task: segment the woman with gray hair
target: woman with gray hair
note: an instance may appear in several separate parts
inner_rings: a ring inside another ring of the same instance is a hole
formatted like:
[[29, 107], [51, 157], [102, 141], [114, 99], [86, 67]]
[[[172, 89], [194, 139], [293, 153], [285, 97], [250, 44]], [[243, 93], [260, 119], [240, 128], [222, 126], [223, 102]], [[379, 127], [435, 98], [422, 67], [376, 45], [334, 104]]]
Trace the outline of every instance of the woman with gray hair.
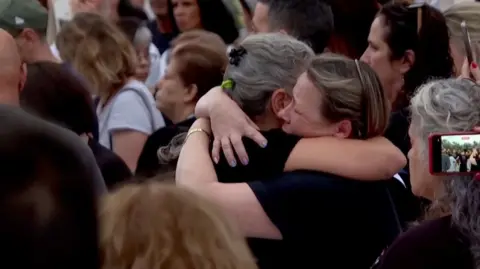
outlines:
[[425, 221], [402, 235], [395, 241], [382, 258], [380, 264], [380, 269], [405, 268], [413, 269], [418, 268], [426, 269], [432, 268], [480, 268], [480, 181], [472, 176], [461, 176], [457, 175], [443, 176], [435, 176], [428, 173], [429, 153], [428, 138], [430, 134], [442, 132], [461, 132], [471, 130], [480, 123], [480, 111], [478, 107], [480, 100], [480, 86], [467, 79], [458, 80], [453, 79], [430, 82], [422, 86], [411, 100], [412, 123], [408, 132], [413, 145], [408, 155], [410, 163], [410, 174], [413, 192], [417, 195], [428, 199], [433, 202], [425, 217]]

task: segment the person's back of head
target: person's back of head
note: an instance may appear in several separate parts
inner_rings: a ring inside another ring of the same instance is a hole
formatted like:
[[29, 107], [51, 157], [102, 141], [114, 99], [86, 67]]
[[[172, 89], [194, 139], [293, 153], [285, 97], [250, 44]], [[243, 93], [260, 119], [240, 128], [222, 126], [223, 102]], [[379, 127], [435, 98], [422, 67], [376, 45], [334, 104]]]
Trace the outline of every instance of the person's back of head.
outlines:
[[[317, 53], [322, 53], [327, 46], [330, 36], [334, 29], [333, 14], [330, 6], [326, 0], [259, 0], [255, 12], [253, 21], [254, 27], [261, 31], [266, 30], [270, 32], [283, 31], [296, 38], [306, 43]], [[266, 21], [267, 23], [267, 29], [261, 29], [256, 25], [258, 21]], [[265, 17], [267, 18], [259, 18], [259, 16]]]
[[70, 144], [75, 136], [60, 128], [43, 121], [18, 109], [6, 106], [0, 106], [0, 114], [2, 118], [0, 133], [0, 149], [2, 177], [0, 192], [0, 239], [7, 246], [3, 253], [3, 262], [22, 268], [98, 268], [99, 264], [97, 237], [96, 201], [91, 175], [84, 165], [81, 154], [73, 149]]
[[265, 113], [273, 93], [277, 90], [281, 89], [290, 95], [299, 76], [305, 71], [309, 61], [314, 54], [311, 48], [304, 43], [288, 35], [277, 33], [271, 33], [267, 34], [258, 34], [249, 36], [241, 42], [239, 48], [234, 48], [230, 54], [230, 62], [225, 72], [224, 79], [226, 83], [222, 85], [227, 94], [251, 117], [258, 116]]
[[340, 55], [327, 53], [314, 57], [306, 73], [308, 78], [319, 92], [321, 97], [320, 106], [320, 114], [331, 123], [341, 122], [345, 120], [349, 121], [351, 126], [349, 137], [365, 139], [383, 135], [389, 121], [390, 105], [383, 90], [381, 83], [374, 70], [364, 63], [357, 60], [353, 60]]
[[79, 135], [86, 134], [90, 134], [94, 131], [96, 122], [92, 99], [86, 88], [64, 65], [55, 63], [45, 62], [37, 62], [39, 63], [29, 64], [26, 84], [23, 90], [20, 94], [20, 101], [23, 108], [43, 118], [51, 121], [71, 130]]
[[450, 34], [451, 46], [451, 52], [457, 74], [459, 74], [466, 55], [464, 41], [461, 26], [462, 21], [465, 21], [469, 32], [471, 42], [472, 50], [474, 53], [475, 60], [478, 64], [480, 60], [480, 3], [476, 2], [460, 2], [443, 11]]
[[103, 264], [104, 269], [156, 268], [201, 269], [216, 268], [229, 269], [255, 269], [256, 265], [249, 251], [244, 238], [217, 207], [201, 197], [182, 188], [156, 183], [148, 183], [126, 186], [106, 196], [100, 210], [100, 241]]
[[137, 58], [134, 48], [125, 35], [120, 29], [100, 15], [92, 13], [79, 13], [70, 21], [63, 26], [57, 37], [57, 45], [61, 58], [72, 65], [74, 69], [84, 76], [89, 85], [96, 94], [102, 98], [106, 98], [110, 96], [117, 90], [125, 84], [128, 79], [135, 75], [136, 70]]

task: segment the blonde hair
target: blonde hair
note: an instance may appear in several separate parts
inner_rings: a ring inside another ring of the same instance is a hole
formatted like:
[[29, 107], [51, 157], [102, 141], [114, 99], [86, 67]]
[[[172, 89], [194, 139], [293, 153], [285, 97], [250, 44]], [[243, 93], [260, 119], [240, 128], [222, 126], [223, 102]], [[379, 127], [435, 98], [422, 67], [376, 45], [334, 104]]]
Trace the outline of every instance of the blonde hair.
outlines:
[[444, 13], [446, 21], [450, 34], [451, 39], [455, 45], [458, 50], [464, 55], [466, 55], [464, 46], [463, 41], [463, 36], [461, 26], [462, 21], [466, 22], [469, 32], [471, 40], [472, 49], [475, 55], [476, 61], [480, 61], [480, 3], [476, 2], [462, 2], [454, 5], [447, 9]]
[[375, 72], [366, 64], [357, 60], [353, 60], [337, 54], [327, 53], [314, 57], [307, 71], [307, 76], [321, 93], [322, 98], [321, 105], [321, 114], [331, 121], [336, 122], [346, 119], [351, 120], [352, 124], [352, 135], [356, 138], [366, 139], [384, 134], [389, 120], [390, 106], [382, 87], [380, 81]]
[[63, 27], [57, 37], [56, 42], [61, 58], [72, 65], [77, 71], [83, 75], [95, 93], [104, 99], [113, 95], [129, 78], [135, 74], [137, 58], [134, 48], [122, 32], [114, 25], [98, 14], [90, 13], [79, 13], [69, 22]]
[[250, 269], [257, 268], [244, 239], [217, 207], [208, 201], [189, 191], [172, 185], [151, 182], [143, 184], [125, 186], [105, 198], [100, 211], [100, 243], [104, 269], [128, 269], [139, 266], [143, 268], [158, 269]]

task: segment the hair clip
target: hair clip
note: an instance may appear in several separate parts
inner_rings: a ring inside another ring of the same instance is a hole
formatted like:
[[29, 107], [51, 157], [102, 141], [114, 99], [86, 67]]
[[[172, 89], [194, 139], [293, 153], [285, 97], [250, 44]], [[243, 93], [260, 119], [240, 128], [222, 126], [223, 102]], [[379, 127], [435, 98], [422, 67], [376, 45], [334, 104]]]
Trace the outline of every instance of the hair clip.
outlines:
[[227, 90], [231, 90], [233, 89], [235, 84], [233, 80], [231, 79], [227, 79], [223, 81], [221, 85], [221, 88]]
[[238, 66], [241, 59], [247, 52], [245, 48], [242, 46], [237, 47], [239, 48], [232, 48], [229, 54], [229, 63], [235, 66]]

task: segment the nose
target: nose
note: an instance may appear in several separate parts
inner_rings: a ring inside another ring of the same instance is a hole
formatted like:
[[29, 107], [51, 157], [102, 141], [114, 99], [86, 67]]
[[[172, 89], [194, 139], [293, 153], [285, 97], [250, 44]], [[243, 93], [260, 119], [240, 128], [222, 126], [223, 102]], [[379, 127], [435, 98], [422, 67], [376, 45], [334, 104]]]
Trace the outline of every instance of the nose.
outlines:
[[368, 64], [369, 64], [369, 59], [367, 49], [362, 55], [360, 58], [360, 61], [364, 62]]

